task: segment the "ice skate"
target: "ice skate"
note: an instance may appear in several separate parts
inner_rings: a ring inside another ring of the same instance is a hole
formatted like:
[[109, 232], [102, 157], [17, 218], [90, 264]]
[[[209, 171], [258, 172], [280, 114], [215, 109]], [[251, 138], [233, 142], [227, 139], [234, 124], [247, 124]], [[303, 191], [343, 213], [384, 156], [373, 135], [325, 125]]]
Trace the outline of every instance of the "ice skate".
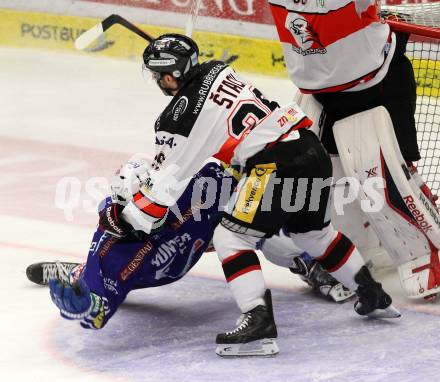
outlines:
[[223, 357], [263, 356], [273, 356], [277, 354], [279, 350], [275, 340], [277, 336], [277, 330], [274, 320], [270, 290], [266, 290], [264, 298], [267, 306], [260, 305], [248, 312], [242, 315], [236, 327], [233, 331], [220, 334], [217, 335], [216, 342], [217, 343], [216, 354]]
[[299, 275], [301, 279], [314, 289], [320, 292], [324, 296], [337, 302], [343, 302], [349, 299], [355, 295], [355, 293], [347, 288], [328, 273], [324, 271], [319, 263], [315, 260], [311, 258], [310, 259], [302, 257], [295, 257], [293, 260], [293, 266], [289, 268], [292, 273]]
[[57, 261], [55, 262], [45, 262], [35, 263], [28, 266], [26, 270], [26, 274], [28, 279], [32, 282], [41, 285], [47, 285], [50, 279], [58, 279], [64, 282], [69, 282], [70, 280], [69, 276], [74, 268], [82, 264], [77, 263], [63, 262]]
[[363, 266], [355, 277], [355, 281], [360, 285], [356, 291], [359, 299], [354, 306], [355, 311], [359, 314], [374, 318], [397, 318], [402, 317], [400, 313], [392, 304], [392, 299], [382, 288], [381, 284], [375, 281], [372, 277], [367, 267]]

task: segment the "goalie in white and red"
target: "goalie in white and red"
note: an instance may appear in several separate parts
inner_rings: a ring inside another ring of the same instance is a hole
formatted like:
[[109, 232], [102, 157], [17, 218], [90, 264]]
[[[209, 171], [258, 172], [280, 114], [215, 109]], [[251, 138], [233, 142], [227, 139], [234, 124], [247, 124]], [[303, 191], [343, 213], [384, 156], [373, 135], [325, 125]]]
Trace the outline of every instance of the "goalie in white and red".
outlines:
[[[269, 0], [283, 49], [290, 77], [301, 92], [295, 95], [298, 103], [317, 122], [322, 122], [316, 129], [326, 149], [332, 156], [336, 181], [348, 175], [364, 185], [372, 177], [380, 177], [382, 185], [378, 190], [384, 203], [380, 210], [360, 209], [358, 201], [346, 207], [342, 216], [333, 211], [333, 220], [336, 227], [346, 232], [364, 254], [375, 253], [381, 244], [399, 271], [403, 288], [409, 297], [430, 297], [440, 292], [440, 264], [438, 253], [440, 246], [440, 216], [436, 207], [436, 199], [418, 173], [414, 163], [420, 159], [414, 115], [416, 108], [416, 84], [413, 69], [405, 51], [409, 35], [402, 26], [396, 34], [378, 15], [377, 0], [346, 0], [295, 2], [284, 0]], [[373, 195], [364, 188], [357, 200], [373, 204]], [[431, 28], [431, 35], [440, 38], [440, 28]], [[343, 182], [335, 187], [346, 187]]]

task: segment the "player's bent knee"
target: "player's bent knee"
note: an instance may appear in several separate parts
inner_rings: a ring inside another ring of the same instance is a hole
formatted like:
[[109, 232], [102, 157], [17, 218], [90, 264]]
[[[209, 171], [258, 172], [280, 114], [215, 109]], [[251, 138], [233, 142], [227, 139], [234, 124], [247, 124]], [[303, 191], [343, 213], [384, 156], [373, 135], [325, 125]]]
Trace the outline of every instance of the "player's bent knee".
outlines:
[[228, 241], [229, 242], [228, 238], [232, 235], [232, 232], [231, 232], [225, 228], [220, 224], [215, 229], [212, 241], [215, 248], [221, 261], [225, 259], [229, 254], [230, 250], [229, 249]]
[[256, 248], [256, 244], [260, 239], [246, 235], [240, 234], [231, 231], [220, 224], [216, 228], [214, 232], [213, 239], [213, 244], [218, 254], [220, 260], [222, 261], [239, 251], [248, 250], [253, 250]]
[[292, 238], [297, 246], [306, 251], [313, 257], [318, 257], [322, 255], [328, 247], [331, 242], [336, 237], [337, 233], [332, 224], [330, 224], [320, 230], [311, 231], [304, 233], [300, 233], [296, 234], [290, 233], [291, 238]]
[[235, 233], [229, 230], [220, 224], [216, 228], [214, 232], [213, 239], [213, 244], [218, 254], [220, 260], [222, 261], [224, 260], [241, 248], [239, 239]]

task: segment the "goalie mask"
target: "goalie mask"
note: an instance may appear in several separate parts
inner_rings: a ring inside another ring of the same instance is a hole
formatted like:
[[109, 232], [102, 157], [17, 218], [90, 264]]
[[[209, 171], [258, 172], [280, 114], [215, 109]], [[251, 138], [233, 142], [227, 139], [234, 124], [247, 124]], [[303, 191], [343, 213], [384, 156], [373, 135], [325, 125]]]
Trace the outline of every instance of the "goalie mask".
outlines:
[[161, 87], [160, 80], [164, 74], [171, 74], [179, 83], [183, 83], [187, 80], [192, 69], [198, 65], [198, 60], [199, 50], [197, 44], [190, 38], [186, 36], [178, 34], [164, 34], [155, 39], [148, 45], [143, 54], [144, 68], [152, 72], [152, 75], [165, 94], [171, 95], [166, 90]]

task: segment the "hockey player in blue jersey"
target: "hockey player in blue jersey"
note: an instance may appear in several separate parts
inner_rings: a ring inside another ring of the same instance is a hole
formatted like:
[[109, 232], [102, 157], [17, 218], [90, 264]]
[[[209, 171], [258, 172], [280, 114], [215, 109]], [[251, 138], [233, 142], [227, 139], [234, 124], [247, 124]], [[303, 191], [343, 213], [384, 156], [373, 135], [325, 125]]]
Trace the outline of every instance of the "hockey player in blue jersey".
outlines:
[[[26, 272], [30, 281], [44, 285], [49, 283], [52, 299], [64, 318], [79, 320], [81, 325], [85, 328], [99, 329], [104, 327], [131, 290], [160, 286], [175, 282], [184, 276], [197, 262], [210, 245], [214, 230], [220, 219], [221, 201], [221, 190], [228, 192], [236, 185], [237, 181], [217, 163], [212, 162], [205, 165], [194, 177], [168, 216], [166, 225], [160, 232], [150, 235], [132, 231], [117, 219], [117, 211], [111, 212], [117, 205], [108, 197], [100, 206], [100, 223], [95, 232], [91, 244], [86, 264], [60, 262], [52, 263], [48, 262], [33, 264], [28, 267]], [[335, 301], [343, 301], [354, 295], [323, 270], [319, 264], [305, 254], [300, 255], [296, 248], [288, 247], [282, 237], [276, 236], [260, 244], [267, 258], [277, 264], [289, 268], [311, 286]], [[113, 181], [113, 201], [117, 199], [123, 204], [126, 194], [132, 193], [126, 186], [118, 187]], [[207, 202], [207, 178], [217, 185], [215, 198]], [[127, 173], [119, 174], [119, 178], [127, 180], [130, 176], [137, 175], [132, 162]]]
[[[79, 265], [71, 270], [69, 280], [53, 279], [49, 280], [49, 284], [52, 300], [59, 309], [62, 316], [69, 319], [79, 319], [84, 328], [101, 329], [112, 316], [131, 290], [160, 286], [176, 281], [185, 275], [197, 262], [208, 247], [219, 218], [219, 196], [214, 199], [212, 205], [204, 205], [207, 195], [205, 179], [215, 179], [217, 184], [225, 184], [225, 175], [221, 166], [215, 163], [209, 163], [202, 168], [192, 180], [168, 217], [165, 227], [156, 234], [148, 235], [138, 232], [134, 232], [121, 221], [116, 220], [118, 214], [111, 211], [119, 206], [108, 197], [100, 207], [100, 223], [94, 234], [85, 267]], [[228, 184], [232, 186], [232, 177]]]

